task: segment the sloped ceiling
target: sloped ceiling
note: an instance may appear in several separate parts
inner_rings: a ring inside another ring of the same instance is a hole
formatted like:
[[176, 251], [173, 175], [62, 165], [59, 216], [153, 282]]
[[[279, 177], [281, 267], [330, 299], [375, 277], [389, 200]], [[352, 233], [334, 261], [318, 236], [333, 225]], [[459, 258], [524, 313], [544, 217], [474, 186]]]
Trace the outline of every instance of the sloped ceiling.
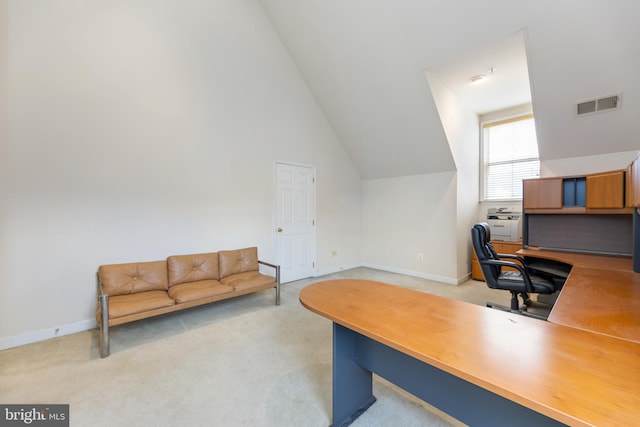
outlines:
[[[281, 39], [337, 134], [347, 149], [363, 178], [370, 179], [455, 170], [455, 165], [424, 72], [430, 70], [455, 92], [455, 78], [446, 71], [464, 69], [463, 57], [473, 58], [467, 78], [474, 74], [482, 59], [469, 53], [487, 51], [487, 46], [499, 46], [517, 34], [524, 34], [532, 100], [536, 117], [541, 160], [547, 160], [636, 150], [640, 149], [640, 85], [636, 77], [640, 68], [640, 2], [621, 0], [540, 0], [533, 2], [515, 2], [511, 0], [488, 0], [481, 2], [458, 0], [295, 0], [260, 0]], [[573, 105], [580, 100], [623, 92], [623, 106], [620, 110], [576, 118]], [[469, 100], [468, 105], [480, 114], [494, 107]], [[512, 103], [497, 91], [491, 95], [496, 105]]]

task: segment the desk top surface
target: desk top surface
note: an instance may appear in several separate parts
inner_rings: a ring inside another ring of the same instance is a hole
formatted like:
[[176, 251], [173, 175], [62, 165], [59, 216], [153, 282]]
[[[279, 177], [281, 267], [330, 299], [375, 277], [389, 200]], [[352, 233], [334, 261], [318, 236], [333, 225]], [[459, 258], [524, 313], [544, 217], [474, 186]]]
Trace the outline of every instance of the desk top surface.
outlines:
[[633, 271], [633, 261], [631, 257], [617, 256], [612, 256], [571, 252], [547, 250], [531, 248], [517, 250], [517, 254], [524, 256], [538, 257], [562, 262], [581, 267], [600, 268]]
[[518, 250], [519, 255], [555, 260], [571, 264], [572, 268], [565, 284], [548, 318], [550, 322], [630, 340], [640, 342], [640, 274], [633, 272], [631, 258], [582, 254], [532, 249]]
[[379, 282], [353, 279], [323, 281], [307, 286], [300, 292], [300, 302], [308, 309], [330, 320], [438, 368], [569, 425], [629, 425], [630, 420], [640, 420], [640, 343], [615, 338], [538, 320]]

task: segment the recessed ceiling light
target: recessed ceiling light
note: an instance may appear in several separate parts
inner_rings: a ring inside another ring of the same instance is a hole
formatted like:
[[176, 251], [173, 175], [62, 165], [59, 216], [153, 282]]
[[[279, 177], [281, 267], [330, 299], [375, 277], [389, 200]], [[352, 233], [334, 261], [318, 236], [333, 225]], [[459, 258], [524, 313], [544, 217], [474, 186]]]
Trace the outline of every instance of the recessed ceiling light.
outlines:
[[487, 79], [487, 76], [485, 75], [474, 75], [476, 76], [472, 76], [469, 80], [472, 84], [477, 84]]

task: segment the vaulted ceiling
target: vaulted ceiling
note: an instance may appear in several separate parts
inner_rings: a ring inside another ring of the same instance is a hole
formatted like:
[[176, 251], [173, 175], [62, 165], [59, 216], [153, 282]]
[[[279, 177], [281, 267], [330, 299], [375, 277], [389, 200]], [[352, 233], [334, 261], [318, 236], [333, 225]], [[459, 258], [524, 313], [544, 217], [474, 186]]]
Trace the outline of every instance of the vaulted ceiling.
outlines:
[[[640, 68], [640, 2], [624, 0], [540, 0], [533, 2], [515, 2], [511, 0], [486, 0], [482, 2], [463, 0], [260, 0], [284, 44], [332, 126], [364, 178], [380, 178], [455, 170], [455, 166], [424, 71], [436, 76], [472, 110], [481, 113], [522, 103], [530, 95], [536, 117], [540, 156], [544, 160], [640, 150], [640, 84], [636, 77]], [[622, 92], [622, 109], [580, 117], [574, 114], [576, 102]], [[479, 96], [472, 96], [467, 88], [468, 77], [484, 73], [493, 66], [502, 82]]]

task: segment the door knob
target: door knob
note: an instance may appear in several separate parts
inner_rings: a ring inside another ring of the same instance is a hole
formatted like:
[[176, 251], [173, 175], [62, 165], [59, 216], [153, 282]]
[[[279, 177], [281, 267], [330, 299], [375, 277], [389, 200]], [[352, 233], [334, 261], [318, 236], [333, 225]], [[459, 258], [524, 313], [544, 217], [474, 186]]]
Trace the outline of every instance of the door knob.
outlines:
[[280, 227], [278, 227], [277, 230], [277, 232], [281, 232], [284, 230]]

